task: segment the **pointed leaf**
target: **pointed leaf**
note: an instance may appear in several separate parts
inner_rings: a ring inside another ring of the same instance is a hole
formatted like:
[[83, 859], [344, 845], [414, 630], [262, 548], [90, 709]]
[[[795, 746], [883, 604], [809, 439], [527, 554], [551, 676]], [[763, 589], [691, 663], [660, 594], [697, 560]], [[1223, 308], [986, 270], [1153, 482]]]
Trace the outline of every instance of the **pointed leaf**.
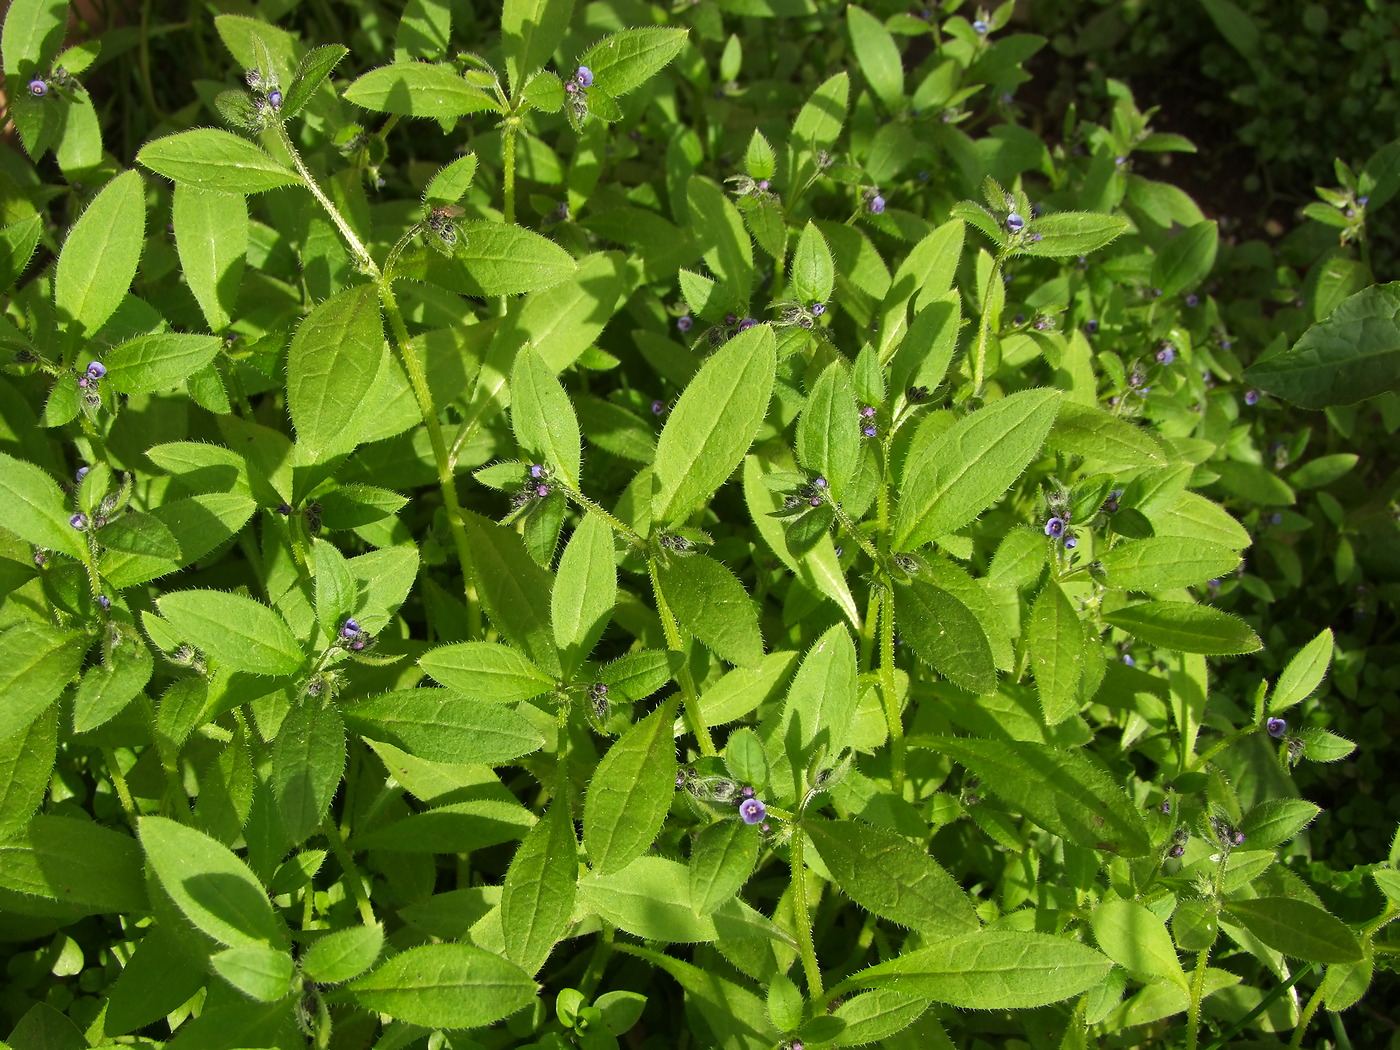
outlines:
[[109, 319], [129, 290], [144, 246], [145, 220], [144, 184], [138, 172], [128, 171], [115, 177], [101, 190], [72, 227], [60, 251], [54, 282], [54, 303], [62, 322], [75, 325], [75, 334], [91, 336]]
[[137, 155], [138, 162], [178, 184], [230, 193], [247, 194], [262, 192], [299, 183], [299, 176], [275, 160], [257, 145], [227, 131], [209, 128], [199, 128], [154, 140], [143, 147]]
[[183, 640], [202, 650], [227, 668], [268, 675], [291, 675], [300, 669], [304, 659], [299, 644], [284, 621], [268, 607], [245, 597], [212, 590], [191, 590], [167, 593], [156, 601], [160, 613]]
[[594, 870], [603, 873], [619, 871], [648, 848], [662, 824], [675, 791], [677, 763], [672, 728], [678, 701], [673, 697], [626, 731], [601, 760], [589, 784], [583, 814], [583, 841]]

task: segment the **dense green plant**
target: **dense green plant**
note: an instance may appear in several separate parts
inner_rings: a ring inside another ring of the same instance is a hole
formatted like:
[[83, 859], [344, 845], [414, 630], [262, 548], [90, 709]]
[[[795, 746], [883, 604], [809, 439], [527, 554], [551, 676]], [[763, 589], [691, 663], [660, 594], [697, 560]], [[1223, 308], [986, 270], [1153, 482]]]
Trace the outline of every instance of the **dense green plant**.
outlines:
[[1369, 610], [1393, 599], [1395, 466], [1351, 451], [1396, 431], [1397, 286], [1373, 282], [1361, 234], [1395, 189], [1382, 161], [1338, 172], [1341, 239], [1317, 218], [1279, 260], [1261, 245], [1226, 243], [1186, 193], [1133, 171], [1134, 153], [1189, 150], [1112, 82], [1102, 125], [1070, 119], [1050, 144], [1019, 123], [1014, 94], [1043, 38], [1009, 32], [1010, 7], [906, 14], [791, 0], [705, 0], [673, 12], [632, 2], [508, 1], [500, 11], [422, 0], [333, 44], [330, 5], [281, 5], [281, 24], [224, 12], [212, 24], [236, 65], [157, 126], [126, 167], [83, 80], [107, 36], [62, 51], [65, 0], [15, 0], [3, 30], [5, 82], [24, 150], [0, 155], [0, 424], [0, 925], [10, 982], [0, 1001], [14, 1050], [139, 1040], [181, 1046], [727, 1047], [1176, 1046], [1308, 1037], [1324, 1007], [1334, 1032], [1389, 1037], [1341, 1012], [1394, 985], [1400, 853], [1394, 811], [1358, 813], [1352, 841], [1310, 853], [1306, 769], [1350, 757], [1347, 705], [1391, 685], [1363, 623], [1270, 607], [1294, 594], [1323, 607], [1379, 579]]

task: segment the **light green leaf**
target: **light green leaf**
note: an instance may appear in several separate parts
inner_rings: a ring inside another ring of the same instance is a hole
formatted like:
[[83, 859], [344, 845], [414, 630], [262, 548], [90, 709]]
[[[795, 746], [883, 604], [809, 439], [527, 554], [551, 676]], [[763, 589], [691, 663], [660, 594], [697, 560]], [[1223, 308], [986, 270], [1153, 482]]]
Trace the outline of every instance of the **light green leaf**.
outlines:
[[909, 550], [963, 527], [998, 500], [1038, 454], [1055, 419], [1062, 396], [1057, 390], [1037, 389], [1014, 394], [965, 417], [931, 442], [926, 455], [906, 466], [904, 484], [895, 523], [895, 549]]
[[62, 47], [68, 14], [68, 0], [14, 0], [8, 6], [0, 43], [0, 49], [3, 53], [3, 70], [6, 78], [17, 78], [23, 75], [32, 75], [46, 68]]
[[355, 926], [332, 931], [316, 940], [301, 958], [301, 966], [306, 975], [320, 984], [336, 984], [352, 979], [367, 970], [377, 959], [383, 947], [384, 935], [382, 927], [376, 924], [372, 926]]
[[344, 99], [366, 109], [403, 116], [449, 119], [484, 111], [499, 111], [499, 105], [491, 95], [469, 83], [449, 66], [415, 62], [399, 62], [371, 70], [358, 78], [345, 89]]
[[102, 188], [71, 229], [61, 249], [54, 279], [54, 302], [61, 323], [73, 325], [74, 335], [91, 336], [108, 320], [129, 291], [144, 246], [145, 222], [144, 183], [136, 171], [125, 171]]
[[830, 492], [838, 500], [844, 499], [860, 457], [859, 419], [854, 390], [844, 361], [838, 360], [828, 365], [813, 388], [801, 415], [797, 433], [798, 459], [809, 472], [826, 478]]
[[231, 193], [246, 194], [257, 193], [300, 183], [300, 176], [275, 160], [257, 145], [227, 131], [209, 128], [199, 128], [154, 140], [142, 148], [136, 158], [138, 162], [179, 184]]
[[89, 638], [74, 631], [61, 629], [39, 621], [21, 620], [0, 633], [0, 739], [14, 737], [45, 712], [77, 673], [84, 654], [91, 645]]
[[461, 1029], [487, 1026], [532, 1003], [538, 986], [521, 968], [501, 957], [469, 943], [446, 943], [418, 946], [393, 957], [348, 986], [355, 1003], [404, 1022], [430, 1028]]
[[764, 418], [772, 390], [776, 365], [776, 340], [769, 325], [757, 325], [734, 337], [705, 362], [678, 400], [662, 432], [653, 469], [658, 487], [653, 499], [653, 520], [662, 526], [684, 520], [726, 480], [744, 456]]
[[551, 287], [573, 276], [577, 268], [575, 260], [554, 242], [530, 230], [497, 222], [464, 222], [459, 225], [459, 239], [456, 256], [470, 280], [473, 293], [488, 296], [513, 295]]
[[188, 183], [177, 183], [173, 195], [172, 219], [181, 266], [187, 285], [197, 300], [211, 332], [220, 332], [228, 326], [236, 304], [245, 266], [249, 226], [247, 200], [242, 194], [200, 188]]
[[1035, 600], [1027, 626], [1026, 645], [1045, 724], [1054, 727], [1078, 712], [1080, 704], [1078, 690], [1086, 659], [1084, 632], [1074, 606], [1059, 584], [1052, 579], [1045, 586]]
[[879, 20], [862, 8], [852, 4], [846, 7], [846, 18], [854, 53], [867, 82], [888, 110], [897, 110], [903, 98], [903, 79], [902, 58], [889, 32]]
[[11, 890], [93, 913], [147, 913], [149, 908], [139, 849], [133, 838], [87, 820], [50, 814], [38, 814], [20, 835], [0, 845], [0, 889]]
[[1109, 897], [1095, 908], [1092, 917], [1094, 936], [1101, 950], [1112, 960], [1122, 966], [1137, 980], [1162, 977], [1189, 992], [1189, 985], [1170, 934], [1162, 920], [1137, 901]]
[[595, 86], [614, 98], [634, 90], [653, 77], [674, 59], [685, 45], [690, 30], [683, 28], [653, 28], [626, 29], [610, 34], [582, 55], [578, 64], [589, 68], [593, 73]]
[[170, 389], [210, 364], [222, 346], [222, 340], [216, 336], [175, 333], [154, 333], [140, 336], [122, 343], [110, 350], [103, 360], [108, 370], [106, 378], [114, 390], [123, 393], [147, 393]]
[[673, 697], [627, 730], [603, 757], [590, 780], [583, 813], [583, 842], [594, 870], [603, 873], [619, 871], [649, 848], [663, 822], [674, 793], [677, 763], [672, 728], [678, 701]]
[[1291, 897], [1260, 897], [1229, 900], [1224, 905], [1221, 919], [1243, 927], [1269, 947], [1293, 958], [1324, 963], [1351, 963], [1362, 959], [1362, 949], [1353, 932], [1340, 920], [1316, 905]]
[[557, 470], [567, 484], [576, 490], [580, 485], [581, 443], [578, 421], [571, 402], [553, 371], [530, 346], [526, 345], [517, 353], [511, 376], [511, 423], [522, 450], [538, 458], [542, 464]]
[[551, 596], [551, 617], [555, 640], [567, 673], [572, 674], [587, 657], [607, 626], [617, 601], [617, 579], [616, 558], [612, 529], [599, 514], [586, 513], [570, 538], [561, 557]]
[[[816, 750], [822, 749], [828, 760], [834, 760], [848, 745], [858, 700], [856, 651], [845, 624], [837, 623], [822, 634], [805, 655], [788, 689], [780, 721], [777, 726], [777, 740], [786, 754], [794, 774], [804, 769]], [[804, 785], [792, 783], [791, 791], [800, 790]]]
[[1262, 648], [1262, 642], [1249, 626], [1233, 615], [1216, 609], [1181, 601], [1151, 601], [1120, 609], [1104, 616], [1104, 620], [1149, 644], [1183, 652], [1213, 655], [1231, 655], [1253, 652]]
[[[1065, 212], [1045, 215], [1028, 223], [1025, 228], [1025, 238], [1015, 247], [1018, 253], [1040, 257], [1061, 258], [1088, 254], [1105, 246], [1129, 228], [1129, 222], [1121, 217], [1091, 212]], [[1039, 233], [1039, 240], [1029, 239]]]
[[502, 42], [505, 50], [510, 92], [513, 98], [519, 94], [521, 86], [543, 67], [553, 54], [569, 27], [574, 4], [572, 0], [505, 0], [501, 18]]
[[318, 829], [340, 784], [346, 761], [346, 730], [340, 715], [334, 706], [316, 707], [304, 702], [289, 713], [282, 723], [272, 750], [270, 782], [277, 800], [283, 825], [291, 842], [300, 842]]
[[172, 572], [204, 556], [237, 533], [250, 518], [256, 506], [252, 499], [240, 493], [211, 493], [184, 499], [173, 500], [151, 510], [149, 516], [161, 522], [174, 537], [180, 551], [180, 558], [172, 559], [115, 551], [105, 551], [100, 562], [103, 575], [112, 586], [122, 588], [149, 581]]
[[1110, 585], [1127, 590], [1144, 591], [1200, 585], [1233, 572], [1241, 560], [1239, 552], [1215, 543], [1183, 537], [1157, 537], [1120, 544], [1100, 557]]
[[1291, 798], [1277, 798], [1266, 800], [1251, 808], [1238, 827], [1247, 836], [1240, 850], [1267, 850], [1291, 839], [1301, 831], [1320, 814], [1321, 808], [1303, 799]]
[[477, 156], [473, 153], [466, 153], [443, 167], [432, 177], [424, 193], [424, 200], [427, 205], [455, 205], [467, 193], [477, 167]]
[[978, 930], [981, 924], [965, 892], [927, 852], [896, 833], [857, 821], [828, 821], [813, 819], [804, 822], [801, 833], [807, 833], [838, 886], [858, 904], [875, 914], [934, 937], [955, 936]]
[[800, 111], [794, 123], [791, 139], [792, 147], [816, 150], [833, 148], [840, 133], [848, 110], [849, 74], [842, 72], [831, 77], [816, 89]]
[[0, 452], [0, 527], [39, 547], [58, 551], [80, 559], [86, 554], [87, 543], [82, 533], [70, 526], [69, 520], [73, 512], [68, 506], [62, 491], [49, 475], [39, 467]]
[[758, 857], [760, 843], [759, 830], [738, 820], [720, 820], [702, 829], [695, 840], [691, 850], [689, 884], [692, 905], [697, 915], [708, 916], [736, 895], [752, 873]]
[[161, 615], [169, 621], [174, 632], [228, 669], [268, 675], [290, 675], [300, 670], [304, 658], [298, 642], [282, 619], [266, 606], [240, 595], [208, 590], [188, 590], [167, 593], [156, 601]]
[[1270, 714], [1278, 714], [1304, 700], [1316, 690], [1326, 675], [1332, 660], [1334, 641], [1331, 629], [1327, 627], [1291, 658], [1280, 674], [1270, 698], [1269, 707]]
[[438, 762], [502, 764], [539, 749], [543, 740], [538, 730], [523, 716], [503, 705], [473, 703], [450, 689], [419, 688], [386, 693], [345, 707], [342, 712], [348, 728], [372, 739], [384, 740], [414, 755]]
[[340, 61], [349, 53], [349, 49], [339, 44], [325, 44], [312, 49], [300, 61], [290, 88], [287, 92], [282, 108], [282, 118], [287, 120], [297, 115], [311, 100], [317, 90]]
[[472, 551], [474, 576], [483, 607], [497, 629], [511, 642], [523, 650], [543, 672], [559, 674], [560, 666], [550, 626], [551, 575], [532, 558], [519, 534], [470, 512], [463, 512], [463, 523]]
[[684, 556], [673, 556], [665, 563], [656, 563], [656, 577], [665, 600], [680, 625], [724, 661], [743, 666], [753, 666], [763, 658], [763, 643], [753, 602], [747, 590], [727, 568], [705, 554], [694, 553]]
[[364, 402], [387, 355], [377, 291], [373, 284], [364, 284], [343, 291], [315, 307], [298, 327], [287, 354], [287, 401], [303, 461], [321, 462], [353, 450], [364, 427]]
[[0, 740], [0, 843], [12, 839], [27, 825], [47, 794], [55, 762], [57, 745], [57, 711], [51, 709], [26, 726]]
[[211, 968], [232, 986], [252, 998], [262, 1002], [278, 1002], [290, 993], [295, 967], [289, 952], [257, 944], [249, 944], [226, 949], [210, 957]]
[[[834, 280], [834, 262], [825, 240], [815, 225], [809, 219], [798, 240], [791, 266], [791, 283], [794, 297], [805, 306], [827, 302], [831, 297]], [[859, 10], [849, 6], [848, 13]]]
[[710, 180], [697, 175], [690, 178], [687, 191], [691, 232], [700, 246], [705, 260], [716, 280], [722, 287], [746, 302], [753, 271], [752, 245], [739, 211], [718, 186]]
[[1088, 468], [1114, 473], [1136, 470], [1146, 466], [1164, 465], [1166, 461], [1159, 442], [1151, 432], [1094, 405], [1085, 405], [1065, 398], [1060, 404], [1054, 426], [1046, 437], [1046, 445], [1053, 450], [1085, 458]]
[[546, 813], [527, 834], [516, 852], [506, 873], [501, 900], [501, 922], [508, 956], [529, 973], [538, 973], [552, 949], [568, 928], [574, 907], [578, 869], [577, 842], [567, 800], [556, 798]]
[[996, 667], [991, 643], [978, 615], [957, 595], [922, 578], [906, 582], [895, 582], [896, 619], [900, 632], [918, 657], [958, 687], [980, 695], [996, 688]]
[[1214, 263], [1218, 245], [1218, 229], [1215, 221], [1205, 221], [1189, 227], [1166, 243], [1157, 256], [1153, 269], [1152, 284], [1164, 297], [1172, 297], [1196, 285], [1208, 275]]
[[511, 704], [538, 696], [554, 688], [555, 680], [542, 672], [517, 650], [498, 643], [465, 642], [434, 648], [420, 657], [419, 664], [433, 679], [471, 699], [504, 704]]

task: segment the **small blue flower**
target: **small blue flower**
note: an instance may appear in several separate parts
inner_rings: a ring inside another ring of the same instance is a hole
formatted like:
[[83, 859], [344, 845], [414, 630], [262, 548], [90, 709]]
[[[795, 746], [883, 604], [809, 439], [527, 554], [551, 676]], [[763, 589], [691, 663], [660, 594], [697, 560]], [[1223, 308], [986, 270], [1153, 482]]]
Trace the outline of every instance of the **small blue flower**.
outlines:
[[1281, 512], [1275, 512], [1270, 515], [1270, 522], [1274, 525], [1281, 525], [1284, 519]]
[[1135, 660], [1130, 654], [1124, 653], [1121, 659], [1123, 664], [1130, 667], [1135, 667]]
[[1252, 406], [1257, 404], [1260, 399], [1260, 394], [1257, 390], [1252, 389], [1245, 391], [1244, 398], [1245, 404]]
[[972, 22], [972, 27], [978, 35], [984, 35], [989, 31], [990, 25], [984, 20], [979, 19]]
[[530, 478], [539, 479], [545, 476], [546, 470], [544, 466], [539, 464], [532, 464], [529, 468], [529, 474]]
[[101, 362], [93, 361], [87, 367], [87, 375], [94, 380], [102, 379], [107, 373], [107, 369]]
[[1164, 815], [1170, 815], [1171, 811], [1171, 802], [1170, 798], [1165, 798], [1159, 807], [1159, 811]]
[[280, 109], [283, 103], [283, 96], [280, 90], [274, 89], [268, 93], [268, 101], [274, 110]]
[[361, 629], [357, 621], [353, 618], [347, 618], [343, 623], [340, 632], [341, 636], [347, 639], [351, 638], [360, 633]]
[[1246, 841], [1246, 837], [1245, 833], [1237, 829], [1232, 829], [1229, 833], [1229, 841], [1231, 845], [1237, 847], [1241, 845]]
[[1044, 530], [1046, 535], [1053, 538], [1059, 538], [1063, 536], [1065, 531], [1066, 526], [1064, 520], [1059, 517], [1052, 517], [1044, 524]]
[[741, 818], [746, 824], [753, 825], [761, 823], [767, 815], [766, 805], [759, 799], [750, 797], [743, 800], [738, 807]]
[[1285, 719], [1278, 717], [1271, 717], [1266, 722], [1266, 729], [1269, 735], [1276, 739], [1280, 739], [1287, 733], [1287, 723]]
[[85, 477], [88, 473], [90, 468], [86, 466], [83, 466], [78, 468], [75, 474], [75, 478], [77, 482], [82, 482]]
[[651, 401], [651, 411], [654, 416], [659, 416], [665, 412], [665, 403], [659, 399]]
[[871, 198], [867, 205], [867, 209], [870, 214], [882, 214], [885, 209], [886, 203], [884, 197], [878, 194]]
[[1096, 319], [1090, 319], [1085, 323], [1084, 328], [1085, 332], [1089, 335], [1095, 335], [1099, 330], [1099, 321]]
[[72, 528], [79, 530], [86, 530], [88, 526], [88, 520], [85, 514], [80, 512], [70, 516], [69, 523]]
[[825, 490], [829, 487], [829, 483], [825, 477], [819, 476], [813, 480], [813, 485], [817, 488]]
[[1367, 205], [1370, 197], [1364, 196], [1357, 198], [1357, 204], [1363, 207]]
[[111, 601], [109, 597], [105, 595], [97, 596], [96, 601], [100, 608], [106, 611], [110, 609]]
[[689, 331], [693, 325], [693, 319], [688, 315], [683, 315], [677, 319], [676, 324], [677, 328], [683, 332]]
[[1013, 233], [1018, 233], [1024, 228], [1025, 221], [1021, 215], [1013, 212], [1007, 216], [1005, 222], [1009, 231]]
[[873, 438], [877, 436], [878, 431], [876, 426], [872, 425], [867, 425], [862, 428], [862, 434], [867, 438]]
[[1165, 366], [1169, 366], [1175, 361], [1175, 349], [1169, 344], [1164, 344], [1161, 349], [1157, 352], [1156, 357], [1157, 361]]
[[876, 414], [876, 410], [874, 406], [869, 405], [865, 405], [860, 408], [859, 413], [860, 417], [866, 419], [873, 418]]
[[813, 316], [822, 316], [826, 311], [826, 306], [822, 303], [818, 302], [812, 304], [810, 311]]
[[574, 79], [583, 88], [591, 87], [594, 81], [592, 70], [585, 66], [578, 66]]
[[738, 324], [739, 331], [745, 331], [757, 325], [759, 322], [755, 319], [751, 317], [746, 317]]
[[760, 179], [757, 184], [757, 189], [761, 192], [766, 192], [769, 190], [770, 182], [766, 179]]
[[49, 89], [47, 82], [39, 78], [35, 78], [28, 83], [28, 89], [32, 97], [41, 98], [47, 94]]
[[1063, 542], [1065, 549], [1070, 550], [1075, 549], [1078, 545], [1077, 537], [1068, 532], [1064, 535]]
[[1199, 297], [1193, 293], [1187, 295], [1185, 299], [1185, 303], [1187, 307], [1192, 308], [1196, 307], [1199, 302]]

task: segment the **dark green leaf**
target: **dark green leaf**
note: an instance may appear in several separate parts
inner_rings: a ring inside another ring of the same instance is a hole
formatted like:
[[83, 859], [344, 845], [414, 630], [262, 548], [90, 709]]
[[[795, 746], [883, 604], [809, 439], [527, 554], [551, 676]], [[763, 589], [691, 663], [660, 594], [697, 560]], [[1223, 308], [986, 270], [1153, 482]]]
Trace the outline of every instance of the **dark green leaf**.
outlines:
[[537, 987], [528, 974], [506, 959], [468, 943], [422, 945], [394, 956], [372, 972], [356, 979], [347, 987], [357, 1004], [407, 1023], [445, 1029], [472, 1028], [492, 1024], [532, 1002]]
[[215, 591], [194, 590], [167, 593], [157, 600], [158, 609], [179, 636], [230, 669], [268, 675], [291, 675], [301, 668], [303, 657], [299, 644], [284, 621], [268, 607], [240, 595]]
[[517, 650], [497, 643], [465, 642], [432, 649], [419, 658], [419, 665], [438, 682], [472, 699], [508, 704], [533, 698], [551, 690], [555, 684], [553, 679], [542, 672]]
[[1233, 615], [1216, 609], [1181, 601], [1151, 601], [1123, 608], [1103, 616], [1106, 621], [1149, 644], [1182, 652], [1225, 655], [1255, 652], [1263, 646], [1260, 640], [1249, 626]]
[[674, 794], [677, 763], [672, 729], [677, 703], [673, 697], [629, 729], [603, 756], [589, 784], [583, 815], [583, 841], [593, 868], [600, 873], [619, 871], [646, 850], [659, 831]]
[[681, 626], [722, 659], [733, 664], [752, 667], [763, 658], [763, 643], [753, 602], [745, 588], [726, 567], [704, 554], [694, 553], [684, 556], [673, 556], [665, 563], [656, 565], [657, 579], [667, 604]]
[[501, 923], [508, 956], [530, 974], [538, 972], [554, 946], [568, 928], [574, 907], [578, 869], [577, 845], [572, 817], [566, 800], [556, 799], [547, 812], [528, 833], [517, 850], [505, 877], [501, 900]]
[[538, 749], [543, 741], [539, 731], [517, 712], [502, 705], [473, 703], [452, 690], [423, 688], [387, 693], [357, 703], [342, 709], [347, 727], [373, 739], [387, 740], [412, 754], [435, 761], [501, 764]]
[[1243, 927], [1268, 946], [1290, 957], [1322, 963], [1348, 963], [1362, 959], [1362, 949], [1354, 934], [1343, 922], [1316, 905], [1292, 897], [1259, 897], [1225, 902], [1222, 918]]
[[412, 117], [453, 118], [484, 111], [499, 110], [499, 104], [485, 91], [470, 84], [449, 66], [416, 62], [400, 62], [370, 70], [358, 78], [343, 92], [346, 100], [369, 110]]

